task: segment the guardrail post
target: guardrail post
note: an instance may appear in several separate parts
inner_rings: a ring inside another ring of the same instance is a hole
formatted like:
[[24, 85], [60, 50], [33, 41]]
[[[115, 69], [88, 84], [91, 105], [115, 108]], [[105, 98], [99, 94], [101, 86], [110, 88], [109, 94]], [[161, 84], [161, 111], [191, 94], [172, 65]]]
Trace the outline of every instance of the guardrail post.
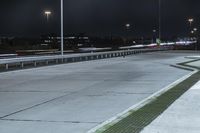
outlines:
[[5, 64], [6, 71], [7, 70], [9, 69], [9, 65], [7, 64]]
[[38, 66], [37, 65], [37, 62], [35, 60], [34, 62], [34, 67]]
[[23, 62], [19, 63], [21, 64], [21, 68], [25, 67], [24, 66], [24, 63]]
[[56, 59], [56, 64], [58, 64], [58, 59]]
[[64, 60], [67, 64], [68, 60], [66, 57]]

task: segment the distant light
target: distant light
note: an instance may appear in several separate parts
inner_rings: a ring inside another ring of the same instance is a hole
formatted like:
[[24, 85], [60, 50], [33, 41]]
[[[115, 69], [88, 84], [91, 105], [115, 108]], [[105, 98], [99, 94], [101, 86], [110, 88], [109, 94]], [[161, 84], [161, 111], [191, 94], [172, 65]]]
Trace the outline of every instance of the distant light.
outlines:
[[66, 39], [75, 39], [77, 37], [72, 37], [74, 36], [70, 37], [66, 37]]
[[195, 19], [191, 18], [187, 20], [190, 22], [190, 23], [194, 21], [194, 20]]
[[50, 14], [51, 16], [51, 11], [48, 10], [44, 12], [47, 18], [47, 22], [49, 19]]
[[127, 29], [129, 29], [131, 25], [129, 24], [127, 24], [125, 25]]
[[51, 11], [45, 11], [46, 16], [47, 15], [50, 15], [51, 13]]
[[194, 20], [195, 19], [192, 18], [188, 19], [188, 21], [190, 25], [191, 26], [194, 21]]
[[195, 28], [192, 30], [196, 31], [199, 29]]
[[192, 34], [194, 34], [194, 31], [191, 31]]
[[157, 30], [153, 30], [154, 34], [156, 31]]

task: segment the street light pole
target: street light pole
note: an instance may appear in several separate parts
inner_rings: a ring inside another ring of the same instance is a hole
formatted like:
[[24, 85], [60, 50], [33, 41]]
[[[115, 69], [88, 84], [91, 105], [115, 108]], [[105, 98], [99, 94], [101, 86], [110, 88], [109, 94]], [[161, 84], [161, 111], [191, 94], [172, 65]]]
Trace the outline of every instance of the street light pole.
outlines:
[[49, 19], [50, 14], [51, 16], [51, 11], [45, 11], [45, 14], [47, 18], [47, 23]]
[[61, 53], [62, 57], [64, 54], [63, 50], [64, 52], [63, 44], [64, 46], [64, 34], [63, 36], [64, 32], [64, 31], [63, 27], [64, 29], [63, 23], [64, 19], [63, 18], [63, 0], [61, 0]]
[[193, 33], [195, 37], [196, 41], [196, 43], [195, 50], [198, 51], [198, 34], [197, 33], [198, 29], [197, 28], [193, 28]]
[[156, 33], [157, 31], [155, 29], [151, 32], [153, 32], [152, 37], [152, 43], [154, 43], [154, 39], [156, 38]]
[[161, 42], [161, 0], [159, 0], [159, 39]]
[[127, 40], [128, 36], [128, 32], [130, 29], [131, 24], [127, 23], [125, 26], [127, 31], [127, 35], [125, 45], [126, 45], [128, 41], [127, 42], [128, 38]]
[[190, 33], [189, 37], [192, 33], [193, 28], [192, 30], [192, 25], [194, 21], [194, 20], [195, 19], [191, 18], [189, 19], [188, 20], [189, 24], [190, 28], [189, 26], [190, 30], [189, 28], [190, 32], [188, 33]]
[[129, 30], [131, 25], [128, 23], [125, 25], [127, 30]]
[[191, 28], [193, 21], [194, 23], [194, 19], [193, 18], [191, 18], [189, 19], [188, 20], [189, 23]]

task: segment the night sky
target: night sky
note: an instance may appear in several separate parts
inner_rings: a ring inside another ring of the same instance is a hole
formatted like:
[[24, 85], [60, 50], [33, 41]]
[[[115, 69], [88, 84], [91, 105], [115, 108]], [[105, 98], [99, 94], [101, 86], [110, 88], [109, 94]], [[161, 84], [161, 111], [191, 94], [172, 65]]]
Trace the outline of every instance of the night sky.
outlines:
[[[99, 35], [103, 36], [111, 34], [116, 35], [128, 35], [140, 37], [141, 36], [152, 36], [152, 29], [158, 29], [158, 0], [64, 0], [64, 14], [65, 20], [64, 24], [65, 28], [65, 34], [82, 33], [90, 34]], [[0, 36], [39, 36], [48, 32], [55, 33], [59, 34], [60, 29], [60, 0], [0, 0]], [[166, 37], [179, 36], [187, 36], [189, 27], [187, 21], [188, 18], [193, 17], [195, 20], [194, 27], [200, 24], [200, 19], [197, 18], [200, 16], [200, 0], [162, 0], [162, 36]], [[52, 14], [48, 23], [44, 14], [44, 10], [51, 10]], [[125, 25], [126, 23], [130, 23], [131, 27], [129, 31], [126, 30]]]

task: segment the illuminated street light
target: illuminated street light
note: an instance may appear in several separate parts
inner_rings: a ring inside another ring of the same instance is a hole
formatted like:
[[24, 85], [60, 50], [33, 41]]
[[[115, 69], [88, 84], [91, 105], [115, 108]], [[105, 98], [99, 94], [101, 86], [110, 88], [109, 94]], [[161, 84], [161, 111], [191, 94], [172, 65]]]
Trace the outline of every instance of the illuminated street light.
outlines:
[[[131, 25], [128, 23], [126, 24], [125, 25], [127, 31], [127, 35], [128, 37], [128, 33]], [[126, 45], [128, 41], [128, 39], [126, 39], [125, 44]]]
[[154, 37], [156, 37], [156, 34], [157, 30], [155, 29], [153, 29], [152, 42], [153, 44], [154, 42]]
[[199, 29], [195, 28], [192, 30], [196, 32], [196, 31]]
[[189, 36], [193, 36], [191, 35], [194, 34], [194, 29], [192, 29], [192, 25], [194, 21], [194, 19], [192, 18], [190, 18], [187, 20], [189, 23], [190, 28], [189, 26], [190, 34]]
[[50, 14], [51, 16], [51, 11], [46, 11], [44, 12], [47, 18], [47, 22], [49, 19]]
[[[198, 39], [197, 35], [197, 31], [198, 29], [197, 28], [193, 28], [192, 32], [191, 30], [192, 40], [193, 38], [197, 41], [198, 40], [197, 37]], [[196, 43], [195, 48], [196, 52], [198, 49], [198, 43]]]
[[[63, 50], [64, 52], [64, 34], [63, 36], [64, 32], [64, 26], [63, 21], [64, 23], [63, 14], [64, 14], [63, 11], [63, 0], [61, 0], [60, 4], [61, 10], [61, 15], [60, 13], [61, 17], [61, 30], [60, 28], [61, 32], [59, 33], [61, 33], [60, 37], [61, 35], [61, 54], [63, 57], [64, 53]], [[47, 17], [47, 21], [48, 21], [50, 14], [51, 16], [51, 11], [48, 11], [48, 10], [44, 12]]]
[[132, 25], [129, 24], [124, 25], [126, 26], [126, 29], [130, 29], [130, 26]]
[[189, 24], [190, 22], [190, 27], [194, 21], [193, 17], [192, 19], [191, 17], [190, 19], [188, 19]]
[[194, 34], [194, 31], [192, 29], [191, 34]]
[[[197, 28], [193, 28], [193, 31], [190, 33], [194, 35], [196, 41], [198, 41], [198, 38], [197, 33], [198, 29]], [[197, 52], [198, 48], [198, 43], [196, 43], [195, 49]]]

